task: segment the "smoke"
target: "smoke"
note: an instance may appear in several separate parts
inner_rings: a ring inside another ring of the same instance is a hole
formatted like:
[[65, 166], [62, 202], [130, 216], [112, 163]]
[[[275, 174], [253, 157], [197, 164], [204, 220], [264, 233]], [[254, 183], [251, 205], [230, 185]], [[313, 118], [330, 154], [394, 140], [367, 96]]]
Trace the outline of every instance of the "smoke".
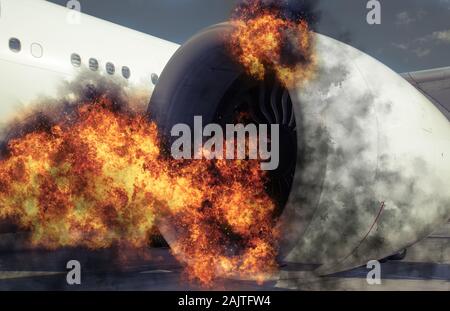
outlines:
[[[114, 247], [140, 250], [149, 246], [149, 239], [159, 227], [168, 239], [172, 252], [185, 268], [184, 272], [188, 279], [210, 287], [219, 276], [237, 275], [254, 277], [260, 281], [264, 280], [266, 274], [276, 269], [277, 231], [273, 224], [275, 204], [266, 192], [266, 174], [260, 170], [260, 161], [178, 160], [162, 155], [157, 125], [147, 116], [132, 108], [135, 104], [133, 97], [127, 96], [127, 88], [100, 77], [94, 77], [87, 74], [64, 86], [65, 96], [49, 101], [41, 101], [39, 105], [27, 111], [26, 116], [11, 124], [3, 142], [4, 156], [0, 163], [0, 219], [10, 219], [26, 230], [30, 231], [30, 246], [53, 250], [66, 247], [81, 247], [95, 250]], [[229, 250], [236, 247], [236, 252]]]
[[43, 132], [49, 132], [53, 126], [62, 120], [70, 124], [71, 120], [76, 120], [76, 115], [79, 108], [86, 103], [90, 102], [94, 102], [101, 97], [105, 97], [111, 100], [113, 105], [112, 110], [126, 114], [135, 113], [144, 113], [147, 108], [149, 94], [145, 91], [138, 89], [129, 89], [124, 82], [119, 79], [107, 78], [86, 70], [81, 73], [76, 79], [62, 83], [58, 90], [58, 96], [38, 99], [26, 108], [19, 110], [14, 118], [1, 126], [0, 131], [0, 157], [4, 157], [8, 155], [8, 144], [11, 140], [22, 137], [30, 133], [38, 131]]
[[[296, 112], [304, 116], [300, 123], [301, 145], [304, 156], [298, 160], [303, 163], [294, 183], [289, 209], [305, 218], [314, 218], [302, 232], [297, 229], [294, 234], [302, 237], [296, 241], [293, 233], [291, 237], [296, 245], [287, 258], [287, 262], [323, 263], [328, 265], [328, 270], [320, 272], [336, 271], [365, 263], [372, 259], [382, 259], [435, 231], [435, 224], [448, 220], [450, 196], [445, 186], [446, 182], [435, 170], [422, 149], [415, 149], [396, 140], [411, 134], [404, 128], [415, 128], [410, 120], [414, 120], [416, 111], [408, 109], [408, 118], [398, 121], [398, 115], [404, 116], [403, 105], [417, 100], [406, 83], [395, 82], [395, 74], [381, 68], [381, 64], [370, 62], [373, 70], [370, 77], [379, 84], [368, 84], [352, 60], [362, 57], [356, 50], [319, 38], [317, 46], [319, 58], [317, 79], [298, 92], [296, 102], [301, 103]], [[324, 290], [338, 285], [334, 282], [324, 283]], [[295, 273], [287, 271], [287, 278], [296, 278]], [[389, 127], [392, 123], [398, 125], [393, 129]], [[308, 212], [301, 211], [312, 206]], [[300, 288], [303, 281], [298, 279]]]

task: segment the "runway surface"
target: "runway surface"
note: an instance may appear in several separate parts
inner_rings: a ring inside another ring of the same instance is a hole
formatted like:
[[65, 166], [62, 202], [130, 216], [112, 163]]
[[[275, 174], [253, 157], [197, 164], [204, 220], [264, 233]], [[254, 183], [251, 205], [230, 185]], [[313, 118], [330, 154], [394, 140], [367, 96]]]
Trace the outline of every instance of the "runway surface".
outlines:
[[[184, 279], [181, 266], [170, 253], [169, 248], [147, 249], [139, 256], [123, 250], [110, 250], [90, 251], [79, 249], [69, 249], [52, 251], [6, 250], [0, 249], [0, 290], [168, 290], [201, 290], [205, 289]], [[405, 259], [401, 261], [388, 261], [381, 264], [382, 285], [369, 285], [366, 280], [368, 270], [364, 267], [326, 277], [317, 277], [311, 271], [315, 267], [310, 265], [287, 264], [282, 266], [278, 275], [271, 280], [261, 285], [253, 281], [235, 280], [221, 280], [211, 289], [226, 290], [259, 290], [263, 291], [284, 290], [367, 290], [371, 291], [390, 290], [427, 290], [450, 291], [450, 224], [432, 236], [410, 248]], [[81, 285], [68, 285], [66, 279], [67, 272], [66, 263], [70, 260], [78, 260], [81, 264]]]

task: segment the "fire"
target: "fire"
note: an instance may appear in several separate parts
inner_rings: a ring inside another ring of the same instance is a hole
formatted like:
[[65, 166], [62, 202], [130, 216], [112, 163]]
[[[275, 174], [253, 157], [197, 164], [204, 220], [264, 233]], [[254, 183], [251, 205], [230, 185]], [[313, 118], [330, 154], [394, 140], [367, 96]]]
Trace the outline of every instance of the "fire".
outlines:
[[84, 104], [78, 109], [75, 123], [70, 118], [61, 120], [48, 131], [35, 131], [8, 143], [8, 156], [0, 162], [0, 216], [16, 219], [22, 227], [32, 231], [32, 244], [53, 248], [68, 246], [83, 246], [91, 248], [102, 248], [111, 246], [115, 242], [126, 242], [138, 247], [146, 243], [154, 222], [154, 214], [148, 211], [153, 199], [145, 191], [151, 183], [158, 183], [157, 176], [146, 173], [142, 168], [145, 164], [158, 165], [159, 148], [156, 143], [156, 127], [145, 120], [143, 116], [119, 115], [108, 109], [110, 102], [104, 97], [92, 105]]
[[176, 225], [179, 233], [171, 251], [185, 265], [187, 277], [209, 287], [220, 276], [258, 276], [262, 282], [264, 273], [272, 272], [276, 268], [277, 234], [273, 221], [275, 205], [265, 191], [266, 175], [260, 170], [258, 161], [228, 161], [224, 160], [178, 161], [164, 155], [158, 136], [157, 126], [144, 114], [128, 109], [119, 109], [107, 95], [101, 95], [90, 101], [78, 103], [73, 112], [63, 114], [46, 127], [38, 127], [9, 140], [5, 154], [0, 161], [0, 219], [12, 219], [23, 228], [31, 231], [31, 245], [53, 249], [64, 247], [86, 247], [92, 249], [107, 248], [113, 246], [139, 248], [146, 247], [159, 219], [164, 219]]
[[265, 8], [257, 1], [250, 1], [249, 5], [237, 9], [231, 21], [235, 28], [228, 40], [231, 54], [244, 68], [248, 74], [262, 81], [267, 73], [274, 73], [283, 85], [288, 88], [299, 84], [313, 77], [315, 70], [316, 58], [313, 52], [313, 34], [310, 30], [308, 23], [304, 20], [288, 20], [276, 8]]
[[[194, 276], [200, 279], [202, 283], [209, 284], [215, 275], [230, 276], [256, 277], [262, 282], [266, 273], [274, 272], [277, 265], [275, 260], [276, 252], [277, 231], [274, 226], [273, 214], [275, 206], [264, 192], [264, 183], [265, 179], [256, 161], [235, 161], [229, 162], [221, 160], [193, 167], [189, 166], [183, 173], [189, 175], [196, 175], [202, 179], [194, 181], [205, 190], [201, 205], [171, 215], [171, 221], [184, 231], [181, 238], [172, 245], [175, 253], [188, 255], [184, 258], [178, 258], [187, 263], [188, 276]], [[190, 266], [189, 261], [196, 262]]]

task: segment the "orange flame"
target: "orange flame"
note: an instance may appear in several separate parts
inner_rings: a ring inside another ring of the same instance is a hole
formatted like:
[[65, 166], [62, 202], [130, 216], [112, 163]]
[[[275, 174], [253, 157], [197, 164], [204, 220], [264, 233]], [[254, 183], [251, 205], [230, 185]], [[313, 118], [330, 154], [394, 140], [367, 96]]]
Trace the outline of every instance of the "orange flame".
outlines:
[[66, 116], [54, 123], [49, 130], [36, 130], [9, 141], [6, 155], [0, 162], [0, 219], [12, 219], [22, 227], [30, 231], [32, 245], [51, 249], [80, 246], [95, 249], [120, 245], [137, 248], [147, 247], [158, 217], [164, 217], [176, 224], [180, 234], [172, 250], [175, 256], [185, 264], [188, 277], [209, 286], [220, 276], [235, 275], [262, 275], [277, 268], [275, 260], [277, 232], [273, 225], [273, 213], [275, 205], [265, 191], [265, 174], [260, 170], [258, 161], [178, 161], [162, 156], [157, 127], [142, 113], [117, 111], [111, 101], [105, 95], [94, 101], [81, 104], [76, 110], [76, 115]]
[[253, 1], [247, 6], [237, 10], [231, 22], [235, 27], [229, 39], [229, 47], [232, 55], [244, 68], [249, 75], [261, 80], [269, 73], [274, 73], [282, 84], [286, 87], [294, 87], [313, 77], [315, 69], [316, 59], [313, 49], [313, 34], [310, 30], [308, 23], [304, 20], [295, 21], [284, 18], [280, 12], [276, 9], [263, 8], [258, 1]]

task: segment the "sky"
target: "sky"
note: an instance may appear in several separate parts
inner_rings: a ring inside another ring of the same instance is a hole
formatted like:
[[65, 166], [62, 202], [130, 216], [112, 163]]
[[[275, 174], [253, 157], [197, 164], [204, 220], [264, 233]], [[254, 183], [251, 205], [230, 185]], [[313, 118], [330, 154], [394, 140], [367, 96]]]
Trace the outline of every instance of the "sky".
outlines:
[[[408, 72], [450, 66], [450, 0], [381, 0], [381, 25], [369, 25], [365, 19], [369, 11], [366, 7], [368, 0], [277, 0], [277, 2], [287, 1], [292, 8], [308, 2], [313, 4], [317, 22], [316, 31], [348, 43], [381, 61], [398, 72]], [[241, 0], [80, 0], [82, 12], [91, 15], [155, 36], [181, 44], [200, 30], [213, 24], [226, 21], [235, 6]], [[65, 6], [68, 0], [48, 0]]]

